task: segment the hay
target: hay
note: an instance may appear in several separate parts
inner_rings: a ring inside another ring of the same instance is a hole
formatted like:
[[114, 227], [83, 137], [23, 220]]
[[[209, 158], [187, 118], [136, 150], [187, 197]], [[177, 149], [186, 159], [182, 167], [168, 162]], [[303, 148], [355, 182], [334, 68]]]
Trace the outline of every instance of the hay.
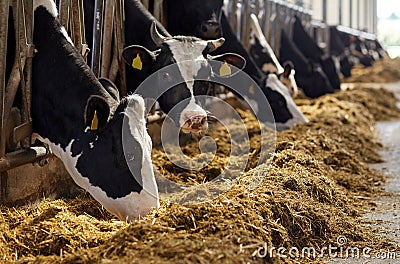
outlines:
[[353, 68], [351, 72], [352, 76], [343, 80], [344, 82], [349, 83], [383, 83], [396, 82], [400, 80], [400, 58], [398, 57], [394, 59], [387, 58], [374, 62], [373, 67], [365, 67], [358, 65]]
[[[382, 147], [374, 138], [374, 122], [399, 116], [400, 112], [395, 106], [394, 95], [388, 92], [369, 89], [354, 89], [313, 100], [301, 99], [298, 103], [309, 119], [309, 123], [298, 126], [288, 131], [277, 133], [276, 151], [270, 165], [266, 162], [256, 167], [260, 145], [260, 128], [250, 113], [240, 112], [249, 130], [250, 152], [244, 173], [230, 190], [211, 202], [188, 206], [184, 206], [163, 201], [159, 210], [153, 212], [144, 219], [129, 224], [116, 220], [87, 195], [71, 200], [42, 201], [37, 207], [17, 208], [1, 208], [0, 227], [0, 255], [5, 262], [17, 259], [21, 262], [52, 263], [91, 263], [95, 262], [148, 263], [202, 263], [291, 262], [296, 260], [271, 258], [261, 259], [256, 254], [259, 247], [266, 243], [270, 246], [298, 247], [313, 246], [317, 248], [336, 243], [336, 238], [340, 235], [346, 236], [350, 245], [367, 245], [382, 248], [394, 247], [391, 243], [376, 235], [373, 229], [359, 223], [359, 216], [373, 205], [368, 202], [380, 189], [385, 180], [382, 175], [371, 169], [366, 163], [381, 161], [376, 151]], [[220, 146], [212, 163], [198, 172], [180, 169], [170, 162], [162, 150], [153, 150], [154, 165], [174, 180], [183, 184], [196, 185], [212, 179], [227, 163], [225, 155], [232, 150], [224, 127], [216, 127], [207, 135], [219, 139], [216, 144]], [[183, 149], [184, 154], [199, 158], [197, 140], [193, 139]], [[261, 185], [253, 191], [249, 189], [254, 174], [264, 177]], [[312, 260], [304, 259], [302, 263]]]

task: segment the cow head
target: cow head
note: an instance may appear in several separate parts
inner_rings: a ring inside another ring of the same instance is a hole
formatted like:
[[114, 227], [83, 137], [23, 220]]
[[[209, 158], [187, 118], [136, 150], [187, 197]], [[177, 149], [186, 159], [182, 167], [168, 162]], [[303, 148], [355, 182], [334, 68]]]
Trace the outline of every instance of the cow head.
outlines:
[[[86, 104], [85, 118], [87, 127], [83, 135], [71, 143], [70, 148], [72, 159], [76, 160], [75, 167], [80, 177], [74, 177], [75, 181], [82, 186], [109, 211], [115, 214], [122, 220], [132, 220], [145, 215], [153, 208], [157, 208], [159, 204], [157, 189], [152, 165], [151, 156], [152, 143], [146, 129], [146, 121], [144, 100], [139, 95], [131, 95], [124, 98], [113, 107], [101, 96], [91, 96]], [[68, 170], [75, 170], [71, 166]]]
[[296, 74], [296, 80], [299, 86], [307, 97], [314, 98], [321, 96], [328, 93], [333, 93], [334, 91], [325, 73], [322, 69], [320, 65], [311, 63], [307, 71]]
[[262, 46], [259, 39], [255, 36], [253, 36], [251, 42], [250, 55], [258, 67], [267, 75], [272, 73], [277, 75], [280, 81], [286, 86], [293, 98], [297, 96], [298, 92], [298, 88], [294, 76], [295, 76], [295, 72], [293, 64], [291, 61], [285, 61], [283, 68], [275, 58], [275, 62], [272, 56], [276, 58], [275, 54], [270, 54], [267, 48]]
[[[215, 50], [224, 43], [224, 39], [211, 40], [207, 41], [192, 37], [179, 36], [175, 37], [164, 37], [158, 33], [154, 23], [151, 28], [151, 34], [155, 43], [161, 48], [153, 53], [140, 46], [130, 46], [124, 49], [123, 56], [126, 62], [134, 68], [137, 68], [139, 58], [142, 67], [152, 67], [152, 71], [156, 72], [161, 89], [158, 101], [162, 110], [169, 115], [176, 124], [184, 133], [196, 133], [204, 131], [208, 128], [207, 119], [207, 114], [203, 107], [203, 102], [200, 98], [201, 95], [207, 95], [210, 83], [208, 80], [217, 72], [210, 63], [211, 60], [215, 60], [224, 61], [225, 67], [229, 67], [228, 64], [232, 65], [241, 70], [245, 65], [245, 61], [241, 56], [234, 54], [225, 54], [214, 57], [208, 54]], [[201, 82], [195, 79], [201, 79]]]
[[281, 130], [290, 128], [295, 125], [304, 123], [308, 121], [303, 114], [299, 109], [293, 100], [290, 91], [282, 83], [275, 74], [268, 74], [266, 82], [266, 88], [271, 91], [265, 93], [269, 102], [274, 115], [277, 130]]

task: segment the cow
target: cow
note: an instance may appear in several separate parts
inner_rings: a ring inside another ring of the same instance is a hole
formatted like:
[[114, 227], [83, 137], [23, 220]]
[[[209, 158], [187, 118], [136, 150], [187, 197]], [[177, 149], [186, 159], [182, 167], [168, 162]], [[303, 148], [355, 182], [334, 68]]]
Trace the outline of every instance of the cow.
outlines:
[[97, 79], [82, 58], [58, 20], [56, 6], [52, 0], [34, 0], [34, 27], [33, 40], [36, 51], [33, 61], [32, 82], [32, 110], [33, 130], [35, 137], [47, 145], [53, 154], [60, 158], [68, 172], [76, 183], [88, 192], [109, 211], [122, 220], [133, 220], [146, 215], [153, 208], [159, 207], [159, 198], [151, 158], [151, 140], [146, 130], [146, 121], [144, 99], [135, 93], [120, 100], [116, 87], [109, 81]]
[[334, 93], [334, 90], [325, 74], [319, 65], [313, 63], [306, 58], [305, 57], [294, 43], [294, 42], [290, 40], [287, 34], [284, 30], [281, 30], [280, 49], [280, 55], [279, 60], [282, 62], [288, 61], [292, 61], [296, 70], [295, 78], [297, 83], [307, 97], [316, 98], [325, 94], [330, 93]]
[[341, 39], [344, 45], [349, 49], [351, 56], [352, 60], [356, 63], [360, 63], [364, 66], [367, 67], [371, 67], [373, 61], [369, 54], [367, 54], [368, 52], [363, 53], [361, 47], [362, 46], [359, 46], [357, 51], [357, 43], [359, 43], [358, 36], [353, 35], [346, 32], [340, 31], [338, 31]]
[[[147, 94], [154, 94], [159, 103], [162, 110], [168, 114], [178, 127], [185, 133], [198, 133], [208, 130], [207, 118], [207, 114], [204, 108], [204, 101], [205, 97], [209, 92], [209, 83], [214, 75], [217, 74], [209, 62], [215, 60], [228, 63], [240, 70], [245, 67], [246, 61], [240, 56], [233, 53], [229, 53], [211, 57], [210, 53], [222, 46], [225, 40], [221, 38], [214, 40], [204, 40], [194, 37], [183, 36], [167, 37], [158, 32], [157, 28], [154, 22], [149, 33], [159, 48], [158, 50], [150, 51], [144, 47], [139, 45], [133, 45], [125, 48], [123, 54], [126, 63], [132, 68], [137, 70], [134, 64], [134, 60], [140, 57], [142, 64], [149, 68], [151, 72], [158, 74], [159, 84], [166, 87], [153, 87], [161, 90], [159, 91], [147, 92]], [[171, 70], [170, 66], [175, 64], [178, 66]], [[230, 73], [223, 76], [228, 78]]]
[[304, 56], [309, 59], [314, 63], [320, 64], [327, 77], [331, 84], [332, 88], [336, 90], [340, 90], [340, 80], [338, 75], [338, 71], [336, 67], [333, 58], [329, 54], [325, 54], [324, 52], [307, 32], [302, 24], [301, 20], [298, 16], [294, 16], [293, 30], [293, 34], [292, 39]]
[[256, 64], [266, 75], [273, 73], [277, 75], [279, 79], [289, 90], [292, 97], [295, 98], [298, 93], [298, 88], [295, 79], [295, 71], [293, 68], [293, 64], [289, 61], [284, 63], [284, 66], [282, 67], [272, 49], [268, 43], [263, 33], [259, 24], [257, 16], [251, 13], [250, 17], [250, 21], [252, 33], [251, 38], [251, 45], [249, 53]]
[[341, 38], [340, 39], [340, 34], [336, 26], [330, 26], [329, 29], [329, 53], [333, 56], [339, 58], [340, 70], [340, 71], [346, 79], [347, 78], [351, 76], [351, 70], [354, 65], [354, 64], [350, 59], [350, 50], [344, 44]]
[[270, 104], [273, 113], [273, 117], [267, 115], [263, 117], [260, 115], [260, 121], [267, 123], [272, 122], [276, 122], [277, 128], [284, 129], [290, 128], [297, 124], [308, 122], [296, 105], [284, 85], [280, 84], [276, 86], [275, 78], [271, 76], [262, 73], [238, 39], [230, 26], [227, 18], [222, 9], [223, 5], [223, 0], [216, 1], [212, 0], [205, 1], [191, 0], [167, 0], [167, 6], [168, 12], [167, 17], [168, 31], [173, 35], [193, 35], [205, 39], [213, 39], [221, 37], [225, 37], [225, 43], [216, 51], [212, 54], [217, 54], [234, 52], [240, 55], [246, 60], [246, 64], [243, 70], [252, 80], [245, 80], [238, 75], [232, 77], [232, 83], [243, 88], [244, 93], [240, 93], [239, 97], [248, 99], [254, 104], [261, 104], [260, 98], [254, 96], [251, 92], [254, 88], [252, 81], [260, 88]]
[[[235, 66], [242, 67], [245, 65], [245, 60], [235, 54], [223, 54], [217, 57], [210, 57], [208, 54], [222, 45], [224, 40], [222, 38], [214, 40], [204, 41], [196, 38], [188, 37], [180, 37], [172, 38], [168, 31], [148, 12], [139, 0], [124, 0], [125, 14], [125, 47], [123, 56], [128, 65], [126, 70], [127, 88], [129, 93], [135, 92], [138, 87], [150, 76], [156, 72], [172, 63], [176, 63], [180, 66], [186, 63], [189, 66], [188, 60], [194, 63], [201, 63], [194, 61], [199, 59], [206, 65], [208, 60], [212, 59], [219, 60], [224, 60]], [[203, 106], [203, 100], [200, 100], [200, 95], [208, 95], [210, 83], [206, 81], [196, 81], [192, 83], [191, 79], [197, 75], [197, 70], [204, 70], [204, 68], [197, 69], [193, 68], [191, 73], [184, 69], [180, 69], [180, 74], [183, 78], [181, 84], [172, 86], [164, 93], [159, 96], [151, 91], [144, 91], [147, 95], [152, 94], [157, 97], [161, 110], [168, 115], [181, 130], [183, 133], [200, 133], [208, 130], [207, 114]], [[85, 26], [88, 34], [86, 34], [89, 46], [91, 42], [93, 23], [94, 0], [88, 0], [83, 3], [86, 17]], [[134, 67], [132, 64], [138, 55], [140, 59], [140, 67]], [[172, 77], [172, 73], [167, 77], [160, 77], [168, 79]], [[190, 50], [192, 44], [195, 50]], [[180, 53], [180, 51], [184, 52], [186, 50], [186, 54]], [[168, 85], [168, 80], [163, 83]], [[169, 39], [164, 43], [165, 38]]]

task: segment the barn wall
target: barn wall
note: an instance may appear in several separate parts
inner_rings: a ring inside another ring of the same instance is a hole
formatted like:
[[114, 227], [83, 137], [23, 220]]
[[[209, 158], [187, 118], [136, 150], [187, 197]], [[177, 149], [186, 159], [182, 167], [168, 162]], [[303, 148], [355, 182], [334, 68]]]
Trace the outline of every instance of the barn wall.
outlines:
[[313, 11], [313, 19], [325, 22], [329, 25], [339, 25], [339, 24], [371, 33], [376, 34], [377, 14], [377, 0], [310, 0], [311, 8]]

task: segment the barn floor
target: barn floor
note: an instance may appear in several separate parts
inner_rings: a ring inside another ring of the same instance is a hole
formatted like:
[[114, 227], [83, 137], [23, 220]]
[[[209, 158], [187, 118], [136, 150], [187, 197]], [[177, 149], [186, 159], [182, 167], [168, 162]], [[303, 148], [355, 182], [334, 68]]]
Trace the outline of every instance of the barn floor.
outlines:
[[[392, 92], [375, 88], [356, 88], [315, 99], [298, 99], [298, 103], [311, 122], [276, 134], [276, 149], [270, 164], [266, 162], [257, 166], [260, 150], [260, 128], [249, 112], [240, 112], [248, 130], [251, 154], [244, 173], [232, 188], [211, 202], [185, 206], [163, 200], [160, 209], [141, 220], [129, 224], [115, 219], [85, 193], [74, 199], [44, 200], [35, 205], [15, 208], [0, 207], [0, 257], [3, 262], [71, 263], [113, 262], [146, 263], [219, 263], [310, 262], [320, 262], [328, 258], [278, 258], [276, 252], [264, 259], [259, 256], [265, 246], [272, 247], [296, 248], [313, 247], [319, 252], [325, 246], [336, 245], [339, 236], [346, 237], [346, 245], [353, 247], [372, 247], [376, 249], [399, 250], [391, 237], [379, 233], [378, 219], [368, 219], [363, 216], [377, 208], [376, 199], [388, 194], [384, 188], [387, 177], [367, 164], [382, 162], [379, 151], [383, 149], [376, 135], [375, 122], [400, 119], [400, 111], [396, 106], [397, 100]], [[227, 162], [225, 155], [230, 152], [230, 144], [225, 129], [217, 127], [208, 134], [216, 140], [218, 148], [216, 156], [210, 164], [196, 173], [178, 168], [168, 160], [164, 151], [157, 149], [153, 151], [154, 166], [170, 179], [183, 184], [197, 185], [210, 180], [221, 172]], [[358, 80], [373, 82], [377, 80], [382, 68], [392, 73], [389, 82], [400, 80], [400, 59], [377, 62], [373, 69], [357, 69]], [[198, 153], [198, 140], [192, 139], [182, 149], [186, 155], [196, 157]], [[265, 178], [255, 190], [248, 190], [253, 174], [261, 175]]]

